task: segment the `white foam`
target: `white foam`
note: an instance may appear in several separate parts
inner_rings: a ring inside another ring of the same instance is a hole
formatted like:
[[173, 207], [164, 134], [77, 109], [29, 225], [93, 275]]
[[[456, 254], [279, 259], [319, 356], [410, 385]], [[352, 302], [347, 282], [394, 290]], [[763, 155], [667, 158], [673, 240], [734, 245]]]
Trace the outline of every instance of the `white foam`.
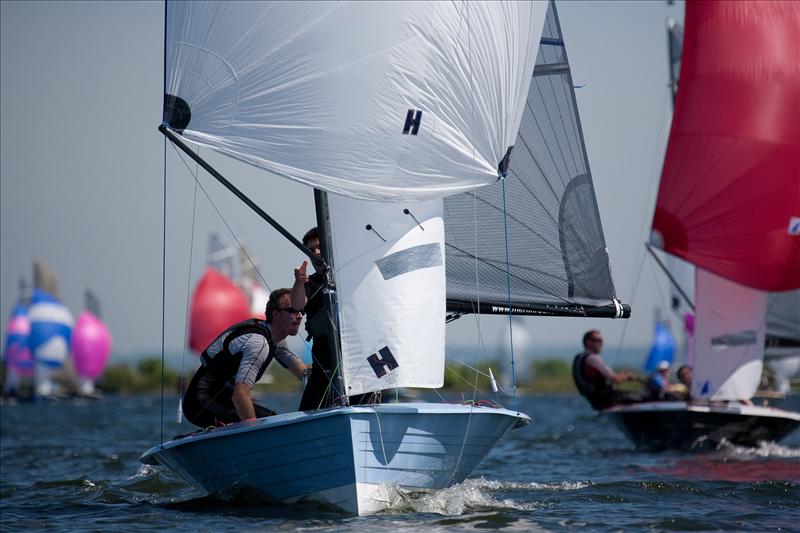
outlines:
[[128, 477], [129, 480], [133, 479], [149, 477], [155, 475], [157, 471], [155, 467], [151, 465], [140, 464], [138, 469], [136, 473], [132, 476]]
[[753, 457], [751, 456], [761, 457], [784, 458], [800, 458], [800, 448], [794, 447], [783, 446], [773, 442], [762, 442], [756, 447], [739, 446], [726, 441], [723, 441], [718, 447], [719, 451], [735, 456]]
[[592, 484], [585, 482], [527, 483], [480, 479], [467, 480], [451, 487], [431, 492], [410, 494], [390, 486], [383, 486], [385, 501], [391, 501], [389, 509], [395, 511], [412, 511], [424, 513], [434, 513], [449, 516], [455, 516], [470, 512], [477, 508], [490, 509], [536, 510], [543, 504], [517, 501], [510, 498], [495, 498], [492, 492], [505, 491], [579, 490]]

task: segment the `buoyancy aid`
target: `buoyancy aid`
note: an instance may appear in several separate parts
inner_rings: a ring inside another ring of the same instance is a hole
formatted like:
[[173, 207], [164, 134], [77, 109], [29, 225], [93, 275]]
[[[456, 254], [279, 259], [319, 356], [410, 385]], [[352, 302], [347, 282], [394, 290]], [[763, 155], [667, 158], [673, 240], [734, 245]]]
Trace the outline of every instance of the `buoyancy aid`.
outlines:
[[573, 379], [578, 390], [581, 394], [589, 400], [593, 407], [597, 408], [601, 405], [605, 406], [605, 401], [612, 391], [604, 376], [598, 372], [594, 377], [590, 379], [586, 377], [585, 370], [585, 364], [586, 360], [592, 353], [585, 351], [575, 355], [572, 369]]
[[251, 333], [260, 334], [266, 338], [269, 348], [269, 354], [259, 370], [256, 378], [257, 382], [263, 375], [275, 354], [275, 345], [269, 328], [265, 326], [263, 320], [253, 318], [242, 321], [231, 326], [215, 338], [201, 354], [201, 363], [215, 378], [224, 381], [232, 381], [238, 372], [242, 357], [242, 352], [232, 353], [229, 348], [232, 341], [238, 337]]

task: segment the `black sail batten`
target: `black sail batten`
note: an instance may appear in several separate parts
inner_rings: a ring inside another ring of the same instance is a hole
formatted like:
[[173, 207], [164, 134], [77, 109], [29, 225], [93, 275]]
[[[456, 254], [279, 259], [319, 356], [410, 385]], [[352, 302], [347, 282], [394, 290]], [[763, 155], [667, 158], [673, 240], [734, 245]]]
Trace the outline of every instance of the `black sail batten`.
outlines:
[[190, 148], [166, 125], [162, 124], [158, 128], [161, 133], [165, 135], [168, 139], [207, 171], [213, 177], [223, 185], [256, 213], [309, 258], [312, 264], [319, 266], [321, 270], [327, 271], [328, 267], [323, 260], [314, 254], [307, 248], [295, 237], [279, 223], [256, 204], [246, 195], [223, 176], [207, 162]]
[[[448, 311], [455, 313], [474, 313], [535, 315], [621, 318], [630, 316], [630, 307], [617, 301], [575, 98], [569, 63], [554, 3], [550, 2], [536, 62], [518, 134], [513, 145], [513, 158], [508, 151], [497, 168], [504, 179], [486, 186], [444, 200]], [[506, 238], [508, 243], [508, 264], [506, 260]]]

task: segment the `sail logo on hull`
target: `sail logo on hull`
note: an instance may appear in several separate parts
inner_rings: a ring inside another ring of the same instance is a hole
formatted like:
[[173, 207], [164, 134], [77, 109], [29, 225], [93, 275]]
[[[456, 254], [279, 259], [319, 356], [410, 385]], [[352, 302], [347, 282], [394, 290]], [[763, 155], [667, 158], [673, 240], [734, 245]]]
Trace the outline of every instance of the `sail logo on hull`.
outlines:
[[408, 109], [403, 129], [402, 134], [406, 134], [417, 135], [421, 124], [422, 111], [420, 110]]
[[398, 363], [388, 347], [387, 345], [375, 353], [366, 358], [372, 368], [377, 378], [381, 378], [390, 371], [399, 367]]

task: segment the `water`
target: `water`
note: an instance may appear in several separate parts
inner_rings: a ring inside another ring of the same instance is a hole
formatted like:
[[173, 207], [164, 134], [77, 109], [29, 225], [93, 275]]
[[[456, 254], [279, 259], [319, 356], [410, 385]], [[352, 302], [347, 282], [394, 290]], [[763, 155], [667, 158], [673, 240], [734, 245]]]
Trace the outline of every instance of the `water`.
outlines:
[[[764, 445], [756, 449], [727, 446], [715, 452], [700, 454], [669, 452], [656, 454], [634, 451], [626, 439], [605, 418], [595, 416], [578, 396], [522, 396], [518, 407], [536, 419], [532, 425], [514, 432], [483, 461], [470, 479], [461, 485], [424, 496], [398, 497], [392, 512], [370, 517], [348, 517], [314, 506], [267, 505], [240, 497], [229, 502], [201, 496], [169, 472], [138, 464], [140, 453], [160, 441], [160, 399], [156, 397], [111, 397], [96, 402], [2, 406], [0, 528], [3, 532], [48, 529], [60, 531], [223, 531], [243, 527], [249, 531], [300, 530], [348, 531], [504, 529], [514, 531], [547, 531], [568, 529], [685, 531], [748, 530], [800, 530], [800, 432], [796, 432], [780, 445]], [[272, 396], [266, 404], [282, 412], [290, 410], [298, 399], [292, 396]], [[177, 433], [173, 400], [167, 405], [165, 439]], [[800, 410], [800, 398], [795, 398], [785, 407]]]

